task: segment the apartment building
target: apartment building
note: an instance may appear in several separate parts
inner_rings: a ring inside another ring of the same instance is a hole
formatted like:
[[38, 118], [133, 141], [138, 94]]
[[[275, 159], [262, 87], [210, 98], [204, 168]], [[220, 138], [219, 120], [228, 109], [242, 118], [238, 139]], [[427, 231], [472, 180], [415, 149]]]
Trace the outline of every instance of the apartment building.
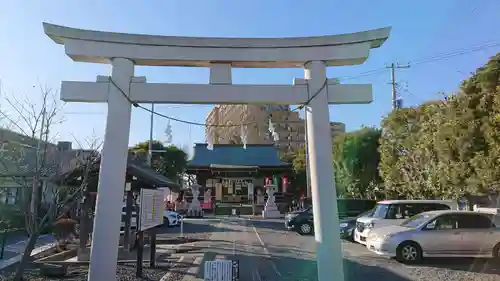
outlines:
[[[49, 203], [56, 199], [57, 189], [58, 185], [54, 184], [55, 175], [63, 174], [75, 168], [84, 161], [81, 159], [86, 159], [93, 154], [97, 154], [95, 150], [81, 149], [72, 149], [72, 142], [61, 141], [56, 144], [41, 141], [7, 129], [0, 128], [0, 204], [16, 204], [22, 201], [22, 196], [25, 196], [31, 192], [23, 192], [24, 189], [32, 186], [32, 182], [34, 175], [38, 175], [43, 186], [42, 199], [42, 203]], [[37, 156], [39, 147], [43, 154], [43, 161], [39, 160]], [[40, 161], [39, 165], [36, 161]]]
[[[205, 135], [213, 144], [237, 144], [241, 143], [241, 124], [246, 124], [245, 128], [247, 132], [247, 143], [252, 144], [268, 144], [275, 143], [281, 153], [292, 151], [304, 146], [306, 137], [305, 122], [300, 116], [298, 112], [291, 111], [289, 106], [277, 105], [216, 105], [209, 113], [206, 119], [206, 130]], [[338, 122], [331, 122], [331, 128], [332, 136], [345, 132], [345, 124]], [[268, 130], [269, 119], [275, 125], [275, 131], [279, 134], [279, 139], [276, 143]]]

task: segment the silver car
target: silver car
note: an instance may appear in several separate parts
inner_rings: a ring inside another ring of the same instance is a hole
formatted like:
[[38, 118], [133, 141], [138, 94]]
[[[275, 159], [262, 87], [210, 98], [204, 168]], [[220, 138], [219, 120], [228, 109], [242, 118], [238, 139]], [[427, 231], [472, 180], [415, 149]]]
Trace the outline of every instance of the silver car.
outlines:
[[395, 257], [398, 261], [406, 263], [418, 262], [425, 257], [500, 257], [500, 228], [496, 228], [500, 223], [499, 217], [495, 215], [470, 211], [446, 210], [442, 211], [433, 211], [422, 213], [412, 217], [401, 224], [396, 226], [390, 226], [374, 229], [369, 235], [367, 242], [368, 249], [382, 256]]

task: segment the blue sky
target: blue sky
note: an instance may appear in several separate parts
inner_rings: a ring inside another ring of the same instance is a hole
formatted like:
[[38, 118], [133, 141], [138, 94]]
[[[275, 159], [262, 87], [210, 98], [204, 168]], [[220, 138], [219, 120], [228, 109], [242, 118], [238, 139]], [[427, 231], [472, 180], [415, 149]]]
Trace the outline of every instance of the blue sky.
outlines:
[[[500, 2], [493, 0], [466, 0], [412, 1], [381, 0], [349, 1], [318, 0], [314, 1], [277, 0], [227, 1], [166, 1], [93, 0], [79, 1], [14, 1], [4, 0], [0, 12], [0, 79], [6, 95], [27, 95], [35, 100], [39, 94], [33, 85], [42, 84], [58, 90], [61, 80], [95, 81], [96, 75], [109, 75], [110, 66], [79, 63], [72, 62], [64, 53], [63, 47], [55, 44], [44, 35], [42, 25], [44, 21], [65, 26], [118, 32], [181, 36], [276, 37], [307, 36], [346, 33], [389, 26], [393, 27], [391, 37], [381, 48], [373, 50], [367, 62], [359, 66], [329, 68], [328, 73], [329, 78], [355, 76], [363, 72], [383, 67], [393, 62], [404, 64], [441, 54], [492, 42], [500, 42]], [[489, 57], [500, 51], [500, 45], [479, 51], [414, 66], [407, 70], [399, 70], [396, 76], [403, 89], [401, 92], [405, 105], [413, 105], [439, 97], [438, 92], [452, 92], [469, 73], [486, 62]], [[345, 122], [348, 130], [354, 130], [363, 125], [376, 126], [391, 108], [390, 72], [386, 71], [349, 80], [344, 83], [373, 83], [374, 103], [366, 105], [339, 105], [330, 107], [330, 120]], [[66, 121], [52, 130], [62, 140], [83, 139], [95, 133], [102, 137], [105, 128], [106, 106], [101, 104], [70, 103], [65, 105]], [[208, 81], [208, 70], [201, 68], [176, 68], [136, 67], [136, 76], [147, 76], [148, 82], [170, 82], [203, 83]], [[303, 77], [303, 69], [235, 69], [233, 73], [233, 83], [290, 84], [294, 77]], [[191, 121], [202, 122], [210, 109], [209, 105], [158, 105], [157, 110], [164, 114]], [[204, 142], [204, 128], [172, 122], [174, 144], [193, 146], [193, 142]], [[130, 145], [148, 138], [149, 114], [134, 108], [130, 139]], [[164, 131], [167, 121], [156, 117], [154, 131], [155, 138], [164, 139]], [[0, 104], [1, 109], [13, 114], [5, 104]]]

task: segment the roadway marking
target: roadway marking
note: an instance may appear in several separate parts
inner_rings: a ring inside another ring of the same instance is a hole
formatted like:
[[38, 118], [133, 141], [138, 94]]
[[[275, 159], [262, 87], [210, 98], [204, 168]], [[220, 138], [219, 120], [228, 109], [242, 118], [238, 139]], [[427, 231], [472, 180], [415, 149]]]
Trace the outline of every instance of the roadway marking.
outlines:
[[[262, 239], [253, 223], [253, 222], [250, 221], [252, 227], [254, 232], [256, 235], [265, 253], [271, 258], [271, 255]], [[277, 268], [276, 264], [271, 260], [270, 259], [270, 264], [273, 269], [278, 276], [280, 277], [282, 276], [278, 269]], [[260, 276], [258, 276], [259, 278], [260, 281]], [[259, 273], [257, 272], [256, 272], [257, 274]]]

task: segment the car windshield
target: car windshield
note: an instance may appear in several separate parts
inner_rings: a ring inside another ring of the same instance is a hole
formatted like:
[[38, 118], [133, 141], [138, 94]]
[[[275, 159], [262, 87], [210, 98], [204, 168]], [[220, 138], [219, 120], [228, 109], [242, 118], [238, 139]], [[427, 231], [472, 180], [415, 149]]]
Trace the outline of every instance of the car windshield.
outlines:
[[390, 205], [386, 204], [377, 204], [373, 211], [373, 214], [370, 216], [374, 218], [382, 219], [386, 218], [387, 213], [390, 207]]
[[414, 216], [404, 221], [400, 226], [412, 228], [416, 228], [418, 227], [427, 221], [432, 217], [432, 215], [423, 213]]
[[373, 210], [370, 210], [360, 214], [359, 216], [358, 214], [358, 218], [363, 217], [372, 217], [373, 214], [375, 209], [371, 209]]

